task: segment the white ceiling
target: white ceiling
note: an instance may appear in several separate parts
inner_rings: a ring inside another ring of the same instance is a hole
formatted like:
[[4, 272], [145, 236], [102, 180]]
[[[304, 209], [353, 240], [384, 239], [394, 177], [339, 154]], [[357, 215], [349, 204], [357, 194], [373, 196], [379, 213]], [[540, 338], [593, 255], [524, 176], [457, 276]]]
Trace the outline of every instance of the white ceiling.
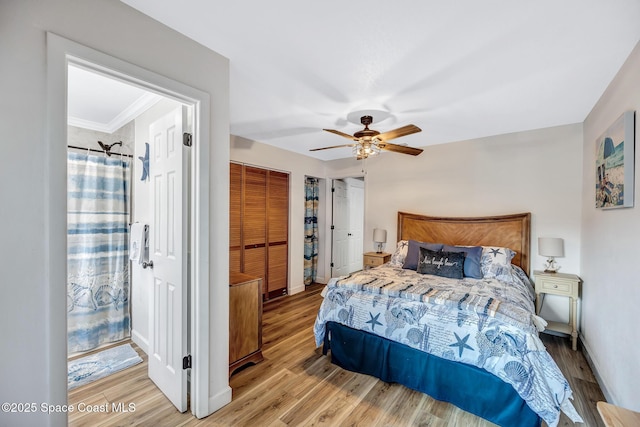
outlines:
[[108, 133], [113, 133], [160, 100], [160, 96], [143, 90], [139, 88], [94, 72], [89, 71], [78, 66], [70, 65], [68, 69], [68, 103], [67, 108], [68, 124], [75, 126]]
[[299, 0], [248, 1], [224, 0], [122, 0], [128, 4], [230, 59], [231, 134], [327, 160], [351, 156], [346, 148], [309, 153], [308, 149], [348, 143], [347, 139], [322, 131], [326, 127], [351, 134], [362, 128], [354, 111], [379, 110], [386, 119], [371, 126], [382, 132], [412, 123], [423, 131], [392, 142], [423, 146], [583, 121], [640, 38], [640, 0], [460, 0], [449, 2], [430, 0], [408, 0], [393, 2], [378, 0], [329, 0], [312, 2]]

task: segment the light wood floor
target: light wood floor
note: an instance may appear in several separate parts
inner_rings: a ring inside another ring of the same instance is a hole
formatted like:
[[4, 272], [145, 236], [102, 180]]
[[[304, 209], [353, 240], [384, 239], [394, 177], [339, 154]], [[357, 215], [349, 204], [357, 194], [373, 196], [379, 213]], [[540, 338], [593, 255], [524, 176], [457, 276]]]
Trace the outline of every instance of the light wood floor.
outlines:
[[[103, 413], [75, 412], [69, 414], [69, 426], [84, 426], [273, 426], [488, 426], [492, 424], [457, 408], [396, 384], [388, 384], [369, 376], [349, 372], [335, 366], [314, 345], [312, 327], [321, 299], [319, 286], [315, 286], [302, 293], [281, 298], [265, 305], [263, 319], [263, 347], [264, 361], [246, 368], [233, 375], [230, 382], [233, 392], [233, 402], [206, 418], [198, 420], [189, 413], [180, 414], [147, 377], [147, 359], [143, 352], [137, 349], [144, 359], [143, 363], [114, 375], [73, 390], [69, 394], [69, 404], [104, 405], [110, 408], [112, 403], [135, 406], [135, 412]], [[571, 384], [575, 397], [574, 404], [588, 426], [603, 426], [596, 409], [596, 402], [604, 397], [582, 353], [572, 351], [568, 339], [541, 334], [546, 346]], [[563, 414], [559, 426], [574, 425]]]

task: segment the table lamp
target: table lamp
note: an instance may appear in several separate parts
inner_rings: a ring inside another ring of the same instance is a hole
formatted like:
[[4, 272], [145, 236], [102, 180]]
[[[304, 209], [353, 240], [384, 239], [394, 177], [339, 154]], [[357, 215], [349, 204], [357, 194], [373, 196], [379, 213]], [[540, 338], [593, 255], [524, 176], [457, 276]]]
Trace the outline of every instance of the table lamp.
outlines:
[[373, 237], [373, 241], [375, 245], [376, 251], [376, 253], [382, 253], [383, 244], [386, 243], [387, 235], [387, 231], [383, 229], [379, 229], [378, 228], [374, 229]]
[[545, 272], [556, 272], [560, 269], [560, 265], [555, 262], [555, 257], [564, 257], [564, 247], [562, 238], [540, 237], [538, 240], [538, 251], [539, 255], [547, 257], [547, 260], [545, 264]]

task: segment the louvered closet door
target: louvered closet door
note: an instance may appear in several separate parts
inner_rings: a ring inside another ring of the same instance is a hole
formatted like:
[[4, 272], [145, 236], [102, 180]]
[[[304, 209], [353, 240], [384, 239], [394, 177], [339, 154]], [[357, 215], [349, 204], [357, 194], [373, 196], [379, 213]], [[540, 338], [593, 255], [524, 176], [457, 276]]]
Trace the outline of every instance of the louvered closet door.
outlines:
[[[242, 232], [243, 236], [244, 254], [244, 273], [263, 279], [263, 284], [267, 282], [266, 269], [266, 246], [267, 242], [266, 225], [266, 218], [267, 170], [245, 166], [244, 181], [244, 202]], [[263, 289], [263, 294], [266, 290], [267, 289]]]
[[242, 220], [242, 181], [243, 165], [232, 163], [230, 165], [230, 210], [229, 251], [230, 272], [242, 272], [241, 268], [242, 236], [241, 232]]
[[268, 181], [268, 272], [267, 294], [268, 298], [285, 295], [287, 291], [288, 259], [288, 234], [289, 174], [269, 170]]

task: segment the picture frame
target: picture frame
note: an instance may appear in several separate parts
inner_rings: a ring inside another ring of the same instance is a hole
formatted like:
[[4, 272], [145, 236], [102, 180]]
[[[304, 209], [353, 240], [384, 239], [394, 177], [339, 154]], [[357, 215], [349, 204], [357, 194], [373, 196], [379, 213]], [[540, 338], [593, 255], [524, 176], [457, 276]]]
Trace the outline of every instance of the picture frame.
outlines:
[[596, 155], [595, 168], [596, 182], [595, 203], [596, 209], [609, 209], [629, 207], [634, 207], [634, 187], [635, 133], [635, 111], [626, 111], [596, 140]]

